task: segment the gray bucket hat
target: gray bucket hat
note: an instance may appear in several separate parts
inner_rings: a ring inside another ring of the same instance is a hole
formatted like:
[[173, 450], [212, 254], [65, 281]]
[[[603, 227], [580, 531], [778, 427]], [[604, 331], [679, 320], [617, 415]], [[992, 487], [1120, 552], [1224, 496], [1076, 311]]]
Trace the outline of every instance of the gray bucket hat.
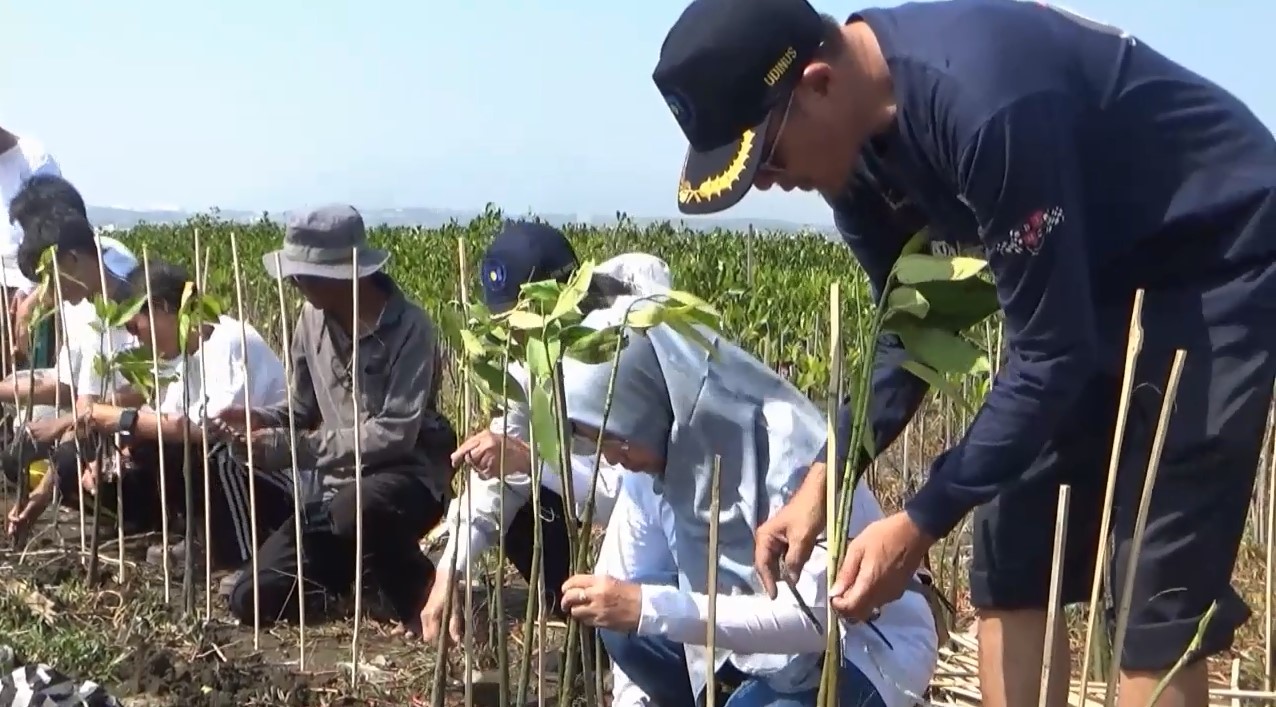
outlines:
[[354, 207], [347, 205], [330, 205], [291, 215], [287, 224], [282, 248], [263, 255], [263, 265], [267, 273], [274, 279], [298, 276], [306, 276], [344, 280], [366, 277], [382, 270], [389, 258], [388, 251], [368, 247], [365, 227], [362, 217]]

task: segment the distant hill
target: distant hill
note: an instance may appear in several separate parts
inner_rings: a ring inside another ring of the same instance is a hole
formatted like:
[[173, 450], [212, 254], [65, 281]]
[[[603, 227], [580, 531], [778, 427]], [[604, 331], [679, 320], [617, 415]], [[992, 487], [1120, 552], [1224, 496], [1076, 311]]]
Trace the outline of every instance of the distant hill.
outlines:
[[[712, 230], [718, 228], [733, 230], [746, 230], [751, 226], [760, 231], [803, 232], [817, 232], [835, 238], [835, 231], [827, 224], [803, 224], [774, 219], [702, 218], [690, 220], [628, 216], [629, 220], [639, 225], [670, 221], [679, 222], [695, 230]], [[467, 223], [481, 212], [425, 208], [383, 209], [360, 209], [366, 221], [371, 225], [440, 227], [454, 220]], [[108, 230], [127, 229], [141, 222], [162, 223], [183, 222], [197, 212], [161, 210], [136, 210], [112, 207], [89, 206], [89, 215], [94, 224]], [[586, 223], [597, 226], [605, 226], [615, 224], [618, 217], [593, 215], [586, 217], [563, 214], [537, 214], [552, 224]], [[232, 210], [217, 210], [221, 219], [247, 222], [261, 218], [261, 213]], [[284, 212], [269, 212], [272, 220], [282, 220]]]

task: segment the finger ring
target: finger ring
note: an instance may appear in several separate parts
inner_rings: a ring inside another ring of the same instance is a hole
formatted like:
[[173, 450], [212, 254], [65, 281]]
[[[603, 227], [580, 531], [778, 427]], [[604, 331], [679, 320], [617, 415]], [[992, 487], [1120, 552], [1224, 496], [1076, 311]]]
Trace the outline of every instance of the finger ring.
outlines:
[[585, 590], [578, 590], [577, 597], [577, 603], [584, 604], [587, 600], [587, 596]]

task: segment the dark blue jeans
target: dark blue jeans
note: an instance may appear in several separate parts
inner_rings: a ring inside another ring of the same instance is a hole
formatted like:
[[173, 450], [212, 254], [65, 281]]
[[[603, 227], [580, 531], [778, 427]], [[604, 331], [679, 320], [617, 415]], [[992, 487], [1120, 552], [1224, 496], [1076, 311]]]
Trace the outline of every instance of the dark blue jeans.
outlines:
[[[665, 638], [640, 636], [599, 629], [599, 635], [610, 657], [619, 668], [660, 707], [693, 707], [697, 704], [686, 668], [683, 647]], [[725, 702], [725, 707], [814, 707], [818, 694], [818, 688], [796, 693], [778, 693], [761, 680], [743, 675], [728, 665], [719, 672], [719, 677], [739, 677], [739, 686]], [[839, 704], [849, 707], [886, 707], [884, 702], [871, 682], [858, 668], [846, 661], [839, 677]], [[731, 672], [732, 676], [722, 676], [723, 672]]]

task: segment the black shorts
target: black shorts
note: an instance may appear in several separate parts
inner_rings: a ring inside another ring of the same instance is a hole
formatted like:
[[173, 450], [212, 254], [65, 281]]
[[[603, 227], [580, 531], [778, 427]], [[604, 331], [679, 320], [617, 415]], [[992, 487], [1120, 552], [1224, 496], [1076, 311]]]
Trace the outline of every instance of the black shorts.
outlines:
[[[1270, 282], [1276, 290], [1276, 266], [1265, 266], [1239, 285], [1223, 284], [1206, 293], [1149, 293], [1144, 305], [1145, 338], [1132, 392], [1117, 482], [1105, 584], [1109, 612], [1122, 591], [1146, 471], [1175, 348], [1188, 350], [1143, 536], [1121, 665], [1125, 670], [1152, 671], [1170, 668], [1188, 648], [1204, 615], [1216, 600], [1219, 605], [1209, 624], [1198, 657], [1226, 650], [1251, 612], [1229, 584], [1254, 488], [1276, 373], [1273, 330], [1276, 312], [1243, 304]], [[1104, 374], [1084, 383], [1079, 400], [1020, 482], [974, 513], [974, 557], [970, 571], [972, 602], [977, 608], [998, 610], [1041, 609], [1047, 606], [1059, 485], [1068, 483], [1072, 489], [1062, 593], [1063, 603], [1087, 602], [1091, 591], [1111, 445], [1120, 394], [1120, 379]]]

